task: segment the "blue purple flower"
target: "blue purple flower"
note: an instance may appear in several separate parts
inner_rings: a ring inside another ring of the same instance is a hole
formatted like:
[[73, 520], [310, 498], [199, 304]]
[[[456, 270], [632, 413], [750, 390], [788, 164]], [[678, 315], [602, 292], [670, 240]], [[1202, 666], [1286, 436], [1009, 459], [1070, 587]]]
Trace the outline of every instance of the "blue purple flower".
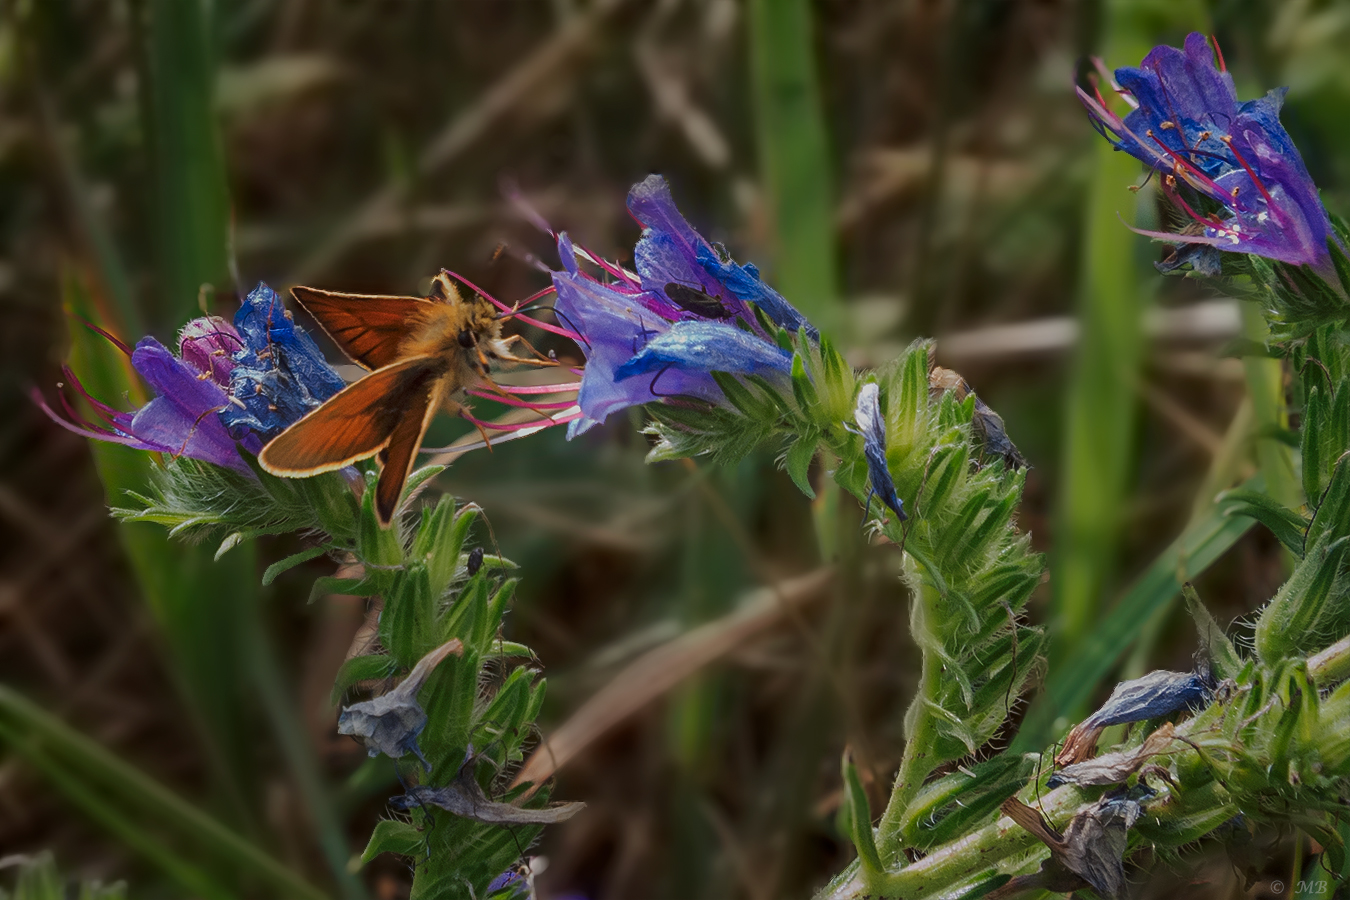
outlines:
[[261, 281], [247, 298], [235, 316], [234, 325], [243, 342], [234, 354], [229, 386], [231, 395], [237, 402], [222, 414], [225, 424], [234, 429], [245, 428], [266, 438], [274, 436], [343, 388], [346, 383], [327, 362], [311, 337], [295, 323], [276, 292]]
[[254, 472], [239, 454], [239, 448], [256, 455], [265, 439], [284, 429], [345, 385], [340, 377], [327, 363], [312, 339], [294, 324], [275, 292], [261, 282], [236, 314], [234, 325], [214, 315], [191, 320], [179, 333], [177, 357], [151, 336], [143, 337], [134, 350], [99, 330], [130, 356], [133, 367], [152, 388], [156, 396], [137, 411], [119, 411], [90, 396], [70, 370], [65, 375], [90, 404], [102, 424], [86, 422], [66, 403], [64, 418], [50, 409], [40, 397], [34, 397], [53, 420], [75, 433], [144, 450], [202, 460], [252, 476]]
[[1153, 671], [1142, 677], [1118, 684], [1106, 702], [1096, 711], [1073, 728], [1066, 737], [1063, 747], [1055, 758], [1057, 764], [1063, 766], [1080, 762], [1094, 754], [1098, 736], [1108, 726], [1131, 723], [1168, 715], [1205, 704], [1212, 698], [1215, 686], [1208, 668], [1193, 672]]
[[87, 423], [61, 398], [68, 416], [59, 416], [35, 393], [35, 399], [55, 422], [78, 434], [143, 450], [198, 459], [251, 475], [251, 470], [239, 454], [239, 444], [255, 455], [262, 446], [257, 435], [246, 435], [238, 443], [217, 414], [231, 405], [227, 391], [233, 367], [231, 353], [243, 344], [237, 332], [225, 321], [213, 316], [192, 321], [180, 332], [178, 357], [152, 337], [144, 337], [133, 350], [113, 339], [130, 356], [132, 365], [157, 395], [137, 411], [119, 411], [90, 396], [68, 368], [65, 375], [90, 404], [102, 424]]
[[[812, 337], [819, 335], [793, 307], [760, 280], [753, 266], [738, 266], [697, 233], [677, 211], [665, 181], [655, 174], [631, 189], [628, 209], [645, 228], [635, 251], [635, 274], [576, 249], [564, 233], [557, 237], [563, 271], [553, 273], [558, 317], [574, 335], [588, 359], [577, 400], [585, 417], [569, 424], [569, 437], [588, 429], [616, 410], [672, 396], [694, 397], [718, 404], [726, 400], [711, 373], [717, 371], [739, 376], [758, 376], [788, 386], [792, 357], [765, 330], [754, 310], [762, 310], [771, 322], [794, 331], [804, 327]], [[602, 282], [579, 268], [578, 257], [596, 263], [613, 279]]]
[[[1323, 266], [1329, 261], [1328, 240], [1334, 232], [1301, 156], [1278, 119], [1286, 89], [1277, 89], [1258, 99], [1239, 103], [1232, 78], [1203, 35], [1194, 32], [1185, 39], [1184, 50], [1166, 46], [1155, 47], [1138, 66], [1116, 69], [1113, 87], [1134, 108], [1122, 119], [1110, 110], [1099, 90], [1093, 97], [1079, 87], [1078, 93], [1098, 130], [1116, 146], [1163, 173], [1163, 190], [1199, 225], [1198, 234], [1142, 232], [1175, 243], [1210, 245], [1224, 250], [1254, 254], [1297, 265]], [[1182, 183], [1218, 206], [1221, 212], [1197, 211], [1176, 189]]]
[[886, 428], [885, 417], [880, 407], [878, 384], [870, 381], [859, 390], [855, 408], [855, 420], [858, 431], [863, 440], [865, 458], [868, 465], [870, 488], [865, 516], [869, 514], [872, 495], [876, 496], [903, 521], [907, 519], [902, 501], [898, 496], [888, 465], [886, 454]]

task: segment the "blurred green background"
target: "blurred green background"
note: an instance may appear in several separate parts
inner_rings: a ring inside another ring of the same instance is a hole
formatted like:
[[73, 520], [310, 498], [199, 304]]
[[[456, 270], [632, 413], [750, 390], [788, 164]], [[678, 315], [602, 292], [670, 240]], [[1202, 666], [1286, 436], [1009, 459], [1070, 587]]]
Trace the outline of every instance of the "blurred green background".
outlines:
[[[1256, 473], [1277, 493], [1290, 471], [1279, 364], [1224, 357], [1222, 347], [1254, 332], [1235, 303], [1154, 273], [1161, 249], [1125, 229], [1169, 224], [1139, 166], [1095, 137], [1071, 89], [1093, 53], [1121, 66], [1193, 29], [1216, 33], [1243, 98], [1289, 84], [1284, 119], [1333, 211], [1350, 211], [1350, 1], [1103, 2], [960, 0], [371, 0], [2, 0], [0, 23], [0, 353], [0, 855], [49, 851], [73, 878], [129, 881], [133, 896], [406, 896], [407, 862], [385, 856], [354, 876], [348, 868], [397, 787], [392, 770], [336, 734], [328, 687], [366, 617], [363, 599], [332, 596], [306, 606], [310, 580], [332, 569], [320, 560], [260, 589], [261, 568], [299, 546], [280, 538], [225, 555], [169, 543], [151, 526], [114, 526], [105, 504], [145, 480], [145, 461], [60, 431], [27, 398], [33, 385], [52, 396], [66, 359], [109, 401], [129, 390], [125, 366], [76, 317], [92, 319], [130, 342], [149, 332], [166, 341], [202, 308], [228, 316], [254, 282], [410, 294], [446, 265], [510, 301], [548, 283], [531, 261], [557, 262], [548, 244], [502, 197], [511, 182], [554, 224], [610, 258], [628, 257], [638, 232], [622, 204], [629, 185], [660, 171], [694, 226], [753, 262], [862, 366], [882, 364], [915, 336], [937, 336], [939, 356], [1000, 412], [1032, 468], [1019, 523], [1050, 556], [1050, 577], [1031, 609], [1053, 636], [1045, 689], [1023, 729], [1027, 749], [1040, 749], [1120, 677], [1191, 665], [1195, 637], [1174, 596], [1183, 572], [1225, 623], [1250, 614], [1282, 582], [1287, 562], [1270, 536], [1213, 518], [1214, 493]], [[730, 468], [644, 462], [637, 412], [568, 444], [560, 430], [456, 461], [441, 487], [483, 506], [492, 527], [477, 536], [521, 564], [526, 578], [507, 635], [535, 646], [551, 683], [542, 729], [554, 734], [599, 691], [613, 723], [571, 722], [578, 750], [559, 773], [555, 798], [587, 800], [588, 812], [544, 834], [541, 897], [803, 898], [848, 860], [835, 828], [840, 751], [850, 743], [878, 809], [900, 755], [902, 717], [917, 671], [895, 547], [856, 547], [858, 513], [804, 500], [766, 452]], [[747, 627], [727, 617], [747, 593], [842, 555], [851, 577]], [[1135, 874], [1137, 897], [1163, 896], [1203, 876], [1187, 896], [1245, 897], [1225, 861], [1200, 848], [1188, 866]], [[1273, 877], [1289, 876], [1279, 836], [1257, 836]]]

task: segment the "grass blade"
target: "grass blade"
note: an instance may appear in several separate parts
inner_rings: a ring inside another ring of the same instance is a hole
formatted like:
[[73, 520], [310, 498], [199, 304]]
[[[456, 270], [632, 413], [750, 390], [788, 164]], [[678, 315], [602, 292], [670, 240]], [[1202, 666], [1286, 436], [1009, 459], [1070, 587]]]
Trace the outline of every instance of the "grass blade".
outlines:
[[30, 736], [29, 740], [11, 741], [13, 748], [31, 761], [40, 757], [44, 772], [51, 759], [64, 760], [76, 779], [71, 785], [85, 778], [119, 794], [121, 805], [138, 805], [166, 827], [215, 854], [221, 860], [270, 883], [286, 896], [322, 899], [325, 895], [279, 862], [192, 804], [6, 686], [0, 685], [0, 714], [15, 726], [9, 735], [22, 734]]
[[0, 741], [7, 743], [32, 766], [43, 773], [70, 801], [123, 843], [143, 856], [193, 895], [215, 900], [229, 900], [234, 893], [166, 848], [161, 840], [148, 834], [121, 814], [116, 807], [105, 802], [95, 791], [18, 732], [0, 723]]
[[1082, 322], [1082, 339], [1070, 373], [1065, 426], [1065, 458], [1055, 530], [1057, 545], [1052, 558], [1051, 671], [1055, 671], [1090, 628], [1113, 565], [1127, 482], [1133, 459], [1136, 398], [1135, 385], [1142, 359], [1142, 318], [1144, 298], [1133, 256], [1134, 236], [1122, 223], [1117, 212], [1134, 201], [1123, 189], [1139, 177], [1139, 163], [1104, 143], [1096, 149], [1096, 168], [1091, 187], [1079, 316]]
[[817, 79], [810, 4], [803, 0], [750, 0], [749, 21], [757, 135], [762, 181], [774, 230], [775, 285], [820, 329], [829, 331], [834, 323], [837, 291], [832, 174]]
[[150, 147], [156, 206], [155, 222], [161, 303], [159, 321], [176, 326], [185, 314], [195, 310], [202, 285], [226, 285], [228, 270], [227, 248], [229, 207], [222, 147], [215, 117], [215, 55], [208, 4], [175, 0], [150, 0], [138, 20], [144, 71], [143, 114]]

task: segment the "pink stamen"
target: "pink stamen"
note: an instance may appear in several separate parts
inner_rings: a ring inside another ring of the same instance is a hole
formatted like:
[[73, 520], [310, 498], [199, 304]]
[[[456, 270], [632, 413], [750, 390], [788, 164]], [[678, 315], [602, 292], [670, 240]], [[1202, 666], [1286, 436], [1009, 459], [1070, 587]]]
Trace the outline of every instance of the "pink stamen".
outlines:
[[123, 413], [92, 396], [85, 388], [69, 367], [63, 365], [62, 370], [67, 380], [80, 394], [100, 415], [112, 425], [117, 424], [111, 419]]
[[575, 399], [554, 402], [528, 401], [502, 394], [497, 394], [477, 389], [469, 389], [465, 392], [471, 395], [503, 404], [509, 406], [534, 410], [557, 409], [565, 409], [575, 405]]
[[1215, 182], [1184, 158], [1167, 146], [1155, 135], [1149, 135], [1153, 140], [1176, 164], [1178, 172], [1189, 181], [1193, 179], [1219, 196], [1224, 196], [1226, 192]]
[[579, 417], [582, 413], [578, 412], [568, 417], [555, 418], [544, 416], [544, 421], [536, 420], [508, 424], [494, 423], [478, 419], [467, 413], [461, 413], [462, 417], [471, 423], [485, 429], [503, 432], [512, 432], [534, 427], [550, 427], [554, 425], [563, 424]]
[[1203, 244], [1228, 248], [1234, 245], [1230, 238], [1210, 237], [1198, 235], [1184, 235], [1138, 228], [1125, 223], [1122, 217], [1122, 223], [1134, 233], [1169, 243]]
[[505, 318], [513, 318], [538, 328], [547, 332], [559, 335], [575, 342], [581, 343], [581, 336], [575, 332], [562, 327], [543, 322], [537, 319], [519, 314]]
[[580, 382], [568, 382], [563, 383], [544, 385], [517, 385], [497, 384], [498, 388], [505, 392], [515, 394], [544, 394], [568, 392], [574, 392], [579, 390]]
[[640, 288], [640, 281], [631, 273], [621, 267], [609, 262], [581, 245], [573, 243], [573, 248], [575, 253], [585, 260], [594, 264], [606, 272], [626, 283]]
[[1278, 211], [1272, 197], [1256, 174], [1233, 144], [1231, 135], [1219, 138], [1226, 144], [1262, 194], [1266, 201], [1270, 210], [1278, 215]]
[[99, 426], [85, 420], [71, 404], [63, 391], [58, 391], [58, 397], [69, 421], [96, 434], [115, 434], [112, 429]]
[[[504, 313], [503, 318], [513, 318], [541, 329], [548, 332], [554, 333], [572, 340], [578, 340], [579, 336], [575, 333], [516, 312], [514, 308], [503, 303], [458, 273], [442, 270], [446, 273], [482, 296]], [[546, 294], [549, 288], [529, 299]]]
[[458, 273], [443, 269], [442, 272], [454, 278], [472, 290], [491, 302], [496, 307], [504, 312], [511, 312], [513, 309], [495, 298], [490, 294]]
[[66, 430], [86, 438], [92, 438], [139, 447], [147, 442], [137, 439], [91, 427], [82, 427], [55, 413], [46, 402], [40, 391], [34, 389], [29, 393], [32, 400], [54, 423]]
[[124, 352], [126, 355], [131, 356], [133, 351], [130, 347], [121, 340], [102, 328], [83, 318], [77, 316], [86, 327], [99, 334]]
[[1108, 83], [1113, 91], [1120, 95], [1123, 100], [1133, 108], [1138, 108], [1138, 101], [1116, 81], [1113, 73], [1105, 65], [1103, 60], [1099, 57], [1092, 57], [1091, 61], [1099, 76]]
[[1178, 192], [1168, 187], [1164, 181], [1163, 190], [1165, 195], [1172, 201], [1180, 206], [1194, 219], [1222, 231], [1231, 230], [1228, 225], [1214, 213], [1207, 217], [1200, 214], [1185, 201]]
[[515, 304], [513, 310], [518, 310], [526, 307], [556, 290], [553, 286], [549, 286], [524, 299]]
[[1227, 72], [1225, 61], [1216, 35], [1211, 35], [1211, 40], [1218, 59], [1218, 64], [1220, 72]]

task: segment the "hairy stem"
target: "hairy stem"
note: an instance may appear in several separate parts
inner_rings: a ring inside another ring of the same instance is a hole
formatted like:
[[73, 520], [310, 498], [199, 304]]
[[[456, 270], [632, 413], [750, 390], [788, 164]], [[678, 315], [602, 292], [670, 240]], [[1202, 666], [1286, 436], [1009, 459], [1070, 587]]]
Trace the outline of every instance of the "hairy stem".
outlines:
[[[943, 669], [935, 653], [923, 652], [919, 689], [905, 717], [906, 745], [891, 795], [878, 828], [882, 852], [891, 864], [900, 853], [899, 827], [907, 807], [933, 770], [935, 763], [930, 750], [936, 737], [933, 716], [928, 704], [938, 695]], [[915, 586], [915, 605], [911, 619], [912, 635], [926, 635], [926, 626], [935, 592], [933, 588], [912, 579]]]

